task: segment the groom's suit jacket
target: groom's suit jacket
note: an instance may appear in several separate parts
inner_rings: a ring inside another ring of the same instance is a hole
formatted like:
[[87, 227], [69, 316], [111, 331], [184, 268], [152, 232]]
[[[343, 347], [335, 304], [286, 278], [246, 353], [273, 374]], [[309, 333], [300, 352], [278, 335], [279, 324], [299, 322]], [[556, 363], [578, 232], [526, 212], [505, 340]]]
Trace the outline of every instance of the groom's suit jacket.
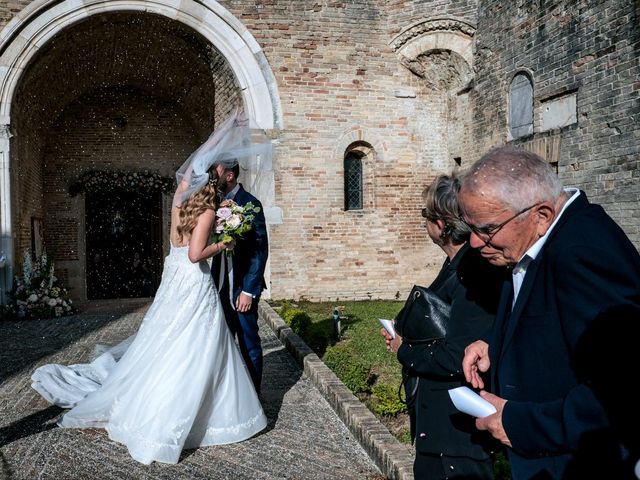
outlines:
[[[504, 286], [496, 320], [489, 342], [492, 384], [499, 395], [507, 400], [501, 421], [514, 448], [510, 457], [515, 478], [531, 478], [542, 472], [563, 472], [584, 435], [608, 427], [609, 423], [603, 407], [587, 384], [581, 382], [572, 364], [576, 343], [598, 315], [609, 307], [625, 304], [638, 304], [640, 292], [640, 255], [622, 230], [599, 206], [589, 203], [583, 191], [567, 208], [556, 224], [539, 254], [529, 265], [517, 300], [512, 310], [513, 293], [510, 278]], [[612, 322], [611, 329], [620, 328]]]
[[[244, 234], [242, 238], [237, 241], [233, 255], [226, 260], [233, 262], [233, 294], [234, 300], [242, 291], [251, 294], [255, 298], [259, 297], [266, 286], [264, 278], [264, 272], [268, 255], [268, 239], [265, 218], [261, 203], [241, 186], [233, 199], [237, 204], [242, 206], [250, 202], [256, 207], [260, 207], [260, 212], [255, 214], [252, 229]], [[212, 274], [214, 282], [218, 285], [222, 255], [215, 255], [212, 262]]]

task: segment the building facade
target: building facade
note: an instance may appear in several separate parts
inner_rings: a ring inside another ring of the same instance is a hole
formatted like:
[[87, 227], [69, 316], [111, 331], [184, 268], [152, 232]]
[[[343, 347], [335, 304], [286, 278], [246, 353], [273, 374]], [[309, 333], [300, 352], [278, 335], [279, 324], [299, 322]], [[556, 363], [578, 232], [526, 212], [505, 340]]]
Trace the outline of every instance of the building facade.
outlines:
[[[6, 256], [0, 274], [3, 299], [25, 251], [45, 250], [56, 261], [56, 270], [77, 300], [126, 296], [132, 291], [117, 282], [136, 254], [149, 260], [155, 283], [168, 247], [169, 193], [147, 193], [143, 184], [134, 181], [112, 194], [85, 191], [72, 196], [69, 188], [92, 171], [100, 180], [112, 175], [133, 179], [153, 173], [168, 178], [236, 104], [242, 104], [259, 126], [274, 139], [275, 154], [265, 182], [255, 187], [267, 214], [270, 242], [267, 295], [275, 298], [356, 299], [404, 297], [414, 283], [428, 283], [444, 260], [440, 250], [429, 242], [420, 214], [422, 191], [436, 173], [465, 168], [491, 147], [512, 143], [542, 154], [557, 170], [565, 184], [580, 187], [611, 214], [636, 245], [640, 245], [639, 181], [640, 113], [639, 14], [637, 2], [623, 1], [351, 1], [182, 1], [38, 0], [30, 2], [0, 0], [0, 255]], [[240, 182], [251, 183], [253, 172], [242, 172]]]

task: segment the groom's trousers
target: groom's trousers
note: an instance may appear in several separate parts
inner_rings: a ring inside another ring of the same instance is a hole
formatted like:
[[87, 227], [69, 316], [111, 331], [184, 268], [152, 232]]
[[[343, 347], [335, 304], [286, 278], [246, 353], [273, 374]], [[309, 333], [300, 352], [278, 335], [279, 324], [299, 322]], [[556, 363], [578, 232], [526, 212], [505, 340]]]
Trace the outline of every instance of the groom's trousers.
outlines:
[[260, 391], [263, 366], [263, 353], [259, 334], [258, 321], [258, 310], [259, 296], [253, 299], [251, 307], [249, 311], [243, 313], [237, 312], [234, 308], [238, 295], [233, 295], [233, 300], [234, 306], [230, 304], [230, 297], [228, 287], [229, 283], [226, 279], [220, 292], [220, 298], [228, 327], [235, 338], [237, 338], [242, 356], [249, 371], [256, 390], [259, 395]]

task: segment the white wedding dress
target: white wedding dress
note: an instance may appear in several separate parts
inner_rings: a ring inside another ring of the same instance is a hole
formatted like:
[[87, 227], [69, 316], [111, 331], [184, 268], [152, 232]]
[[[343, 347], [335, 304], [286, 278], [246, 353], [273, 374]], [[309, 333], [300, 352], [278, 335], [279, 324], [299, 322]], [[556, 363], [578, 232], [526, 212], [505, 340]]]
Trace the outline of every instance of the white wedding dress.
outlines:
[[61, 427], [97, 427], [106, 429], [110, 438], [125, 445], [134, 459], [145, 464], [155, 461], [177, 464], [182, 450], [205, 446], [238, 442], [248, 438], [265, 428], [267, 421], [240, 352], [227, 327], [207, 262], [191, 263], [187, 255], [188, 247], [173, 247], [166, 258], [161, 283], [154, 300], [135, 335], [101, 354], [92, 363], [67, 366], [52, 364], [41, 366], [32, 374], [33, 388], [52, 404], [72, 409], [58, 422]]

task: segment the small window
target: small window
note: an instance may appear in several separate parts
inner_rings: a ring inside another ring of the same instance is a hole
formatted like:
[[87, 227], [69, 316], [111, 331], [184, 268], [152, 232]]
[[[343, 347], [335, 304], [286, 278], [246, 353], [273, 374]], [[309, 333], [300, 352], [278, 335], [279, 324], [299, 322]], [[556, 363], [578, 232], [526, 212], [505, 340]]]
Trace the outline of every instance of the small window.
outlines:
[[345, 210], [357, 210], [363, 208], [363, 181], [361, 153], [359, 152], [351, 151], [346, 156], [344, 162], [345, 201]]
[[515, 139], [524, 136], [529, 135], [533, 133], [533, 86], [529, 77], [523, 73], [519, 73], [514, 78], [511, 83], [509, 95], [509, 120], [511, 137]]

